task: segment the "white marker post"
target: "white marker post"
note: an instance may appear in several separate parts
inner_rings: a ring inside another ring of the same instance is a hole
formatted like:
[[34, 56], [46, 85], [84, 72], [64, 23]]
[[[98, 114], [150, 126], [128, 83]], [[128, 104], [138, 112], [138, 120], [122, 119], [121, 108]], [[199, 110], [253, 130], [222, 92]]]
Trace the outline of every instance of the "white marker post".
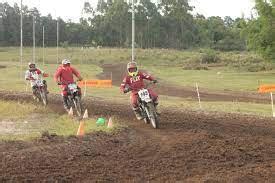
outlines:
[[271, 91], [270, 96], [271, 94], [271, 100], [272, 112], [272, 116], [275, 117], [274, 109], [273, 98], [273, 93]]
[[275, 84], [262, 84], [264, 85], [260, 85], [258, 89], [258, 93], [270, 93], [271, 101], [272, 113], [272, 117], [275, 117], [274, 107], [273, 100], [273, 93], [275, 90]]
[[198, 85], [196, 82], [196, 89], [198, 98], [199, 104], [200, 109], [202, 109], [200, 97]]
[[87, 81], [85, 79], [85, 84], [84, 93], [84, 97], [86, 97], [87, 89]]

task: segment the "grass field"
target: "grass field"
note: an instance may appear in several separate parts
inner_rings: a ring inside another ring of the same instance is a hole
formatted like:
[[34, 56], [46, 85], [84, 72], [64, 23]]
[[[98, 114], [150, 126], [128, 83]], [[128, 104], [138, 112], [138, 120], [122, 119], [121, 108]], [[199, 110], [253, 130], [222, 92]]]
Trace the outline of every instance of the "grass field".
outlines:
[[[257, 92], [258, 85], [264, 83], [274, 83], [274, 71], [249, 72], [242, 68], [242, 65], [249, 65], [249, 59], [252, 65], [261, 59], [250, 53], [236, 53], [232, 52], [224, 53], [219, 53], [220, 58], [220, 62], [218, 66], [212, 67], [208, 70], [184, 70], [183, 67], [186, 63], [197, 62], [203, 52], [201, 50], [193, 51], [183, 51], [152, 49], [147, 50], [137, 49], [137, 60], [141, 68], [145, 69], [154, 75], [160, 78], [161, 82], [165, 82], [181, 86], [194, 87], [196, 82], [203, 88], [212, 91], [220, 91], [229, 90], [234, 91]], [[102, 70], [98, 65], [106, 63], [127, 63], [131, 57], [131, 50], [127, 49], [94, 49], [68, 48], [60, 48], [59, 53], [59, 61], [63, 58], [68, 58], [72, 60], [74, 66], [80, 70], [85, 79], [94, 79]], [[9, 48], [5, 47], [0, 49], [0, 64], [7, 67], [0, 69], [2, 77], [0, 79], [1, 89], [8, 90], [21, 91], [30, 90], [26, 83], [22, 78], [24, 72], [20, 72], [19, 55], [19, 48]], [[231, 112], [251, 113], [261, 115], [270, 115], [270, 105], [260, 104], [225, 102], [203, 102], [204, 110], [213, 110]], [[45, 49], [45, 65], [43, 65], [42, 49], [38, 48], [36, 53], [38, 66], [52, 76], [46, 79], [51, 93], [58, 93], [59, 89], [53, 81], [52, 77], [58, 65], [55, 48], [49, 48]], [[106, 89], [93, 88], [88, 90], [88, 96], [103, 97], [107, 100], [119, 102], [128, 103], [128, 98], [119, 92], [119, 87], [114, 87]], [[197, 102], [191, 101], [187, 99], [174, 97], [161, 96], [161, 102], [162, 106], [172, 106], [196, 109], [198, 108]], [[32, 48], [24, 48], [23, 63], [24, 61], [23, 70], [27, 69], [27, 63], [32, 57]], [[232, 67], [237, 64], [241, 67]]]
[[[54, 111], [48, 108], [45, 108], [41, 106], [29, 103], [20, 103], [9, 101], [0, 101], [0, 139], [5, 140], [29, 140], [33, 138], [40, 137], [44, 131], [50, 134], [54, 134], [64, 136], [76, 135], [79, 123], [76, 119], [71, 118], [66, 115], [61, 115], [61, 116]], [[109, 132], [118, 127], [119, 127], [118, 120], [113, 120], [116, 121], [115, 125], [113, 129], [107, 129], [106, 126], [96, 126], [96, 118], [90, 118], [87, 120], [85, 120], [85, 133], [96, 131], [102, 131]]]
[[[137, 60], [141, 67], [149, 71], [154, 75], [165, 81], [182, 86], [189, 86], [193, 87], [196, 82], [202, 87], [211, 90], [221, 90], [243, 91], [256, 92], [259, 83], [274, 83], [274, 71], [248, 72], [241, 68], [245, 68], [249, 65], [252, 65], [256, 63], [261, 64], [261, 59], [250, 53], [237, 53], [231, 52], [218, 54], [220, 58], [220, 67], [209, 67], [211, 70], [184, 70], [183, 66], [187, 63], [197, 62], [201, 55], [201, 51], [186, 51], [164, 50], [147, 50], [137, 49]], [[79, 68], [85, 77], [93, 78], [97, 74], [102, 70], [97, 65], [105, 63], [127, 63], [131, 57], [131, 50], [127, 49], [98, 49], [64, 48], [59, 50], [59, 61], [64, 58], [70, 58], [75, 66]], [[7, 70], [6, 77], [1, 79], [17, 80], [19, 77], [20, 66], [19, 61], [19, 48], [4, 48], [0, 48], [0, 64], [11, 66], [14, 67]], [[52, 73], [54, 72], [57, 67], [57, 53], [55, 48], [49, 48], [45, 49], [45, 66], [43, 66], [43, 51], [39, 47], [36, 51], [38, 65], [46, 71]], [[24, 48], [24, 52], [23, 59], [24, 63], [23, 68], [25, 71], [27, 63], [32, 59], [32, 48]], [[232, 67], [237, 65], [239, 64], [239, 67]], [[1, 71], [6, 72], [3, 69]]]

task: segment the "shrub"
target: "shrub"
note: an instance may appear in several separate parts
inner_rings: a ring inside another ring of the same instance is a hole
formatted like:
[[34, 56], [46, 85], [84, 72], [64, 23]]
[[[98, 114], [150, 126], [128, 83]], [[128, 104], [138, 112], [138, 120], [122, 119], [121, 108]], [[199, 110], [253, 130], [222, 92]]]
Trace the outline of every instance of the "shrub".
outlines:
[[206, 50], [204, 54], [203, 52], [201, 59], [201, 63], [206, 64], [212, 63], [216, 63], [220, 60], [217, 53], [213, 50], [209, 49], [210, 50]]

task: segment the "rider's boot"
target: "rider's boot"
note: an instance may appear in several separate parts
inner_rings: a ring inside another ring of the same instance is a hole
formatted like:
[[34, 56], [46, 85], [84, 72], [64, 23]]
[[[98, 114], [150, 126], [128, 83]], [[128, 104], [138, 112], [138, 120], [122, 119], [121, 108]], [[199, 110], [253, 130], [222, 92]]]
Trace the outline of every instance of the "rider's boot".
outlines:
[[68, 97], [67, 96], [63, 96], [63, 102], [64, 110], [65, 108], [66, 112], [70, 113], [68, 112], [70, 111], [69, 106], [67, 101]]
[[34, 87], [32, 87], [32, 96], [34, 100], [37, 100], [36, 92], [36, 88]]
[[139, 109], [140, 108], [133, 108], [134, 114], [135, 112], [136, 117], [138, 120], [142, 120], [143, 118]]

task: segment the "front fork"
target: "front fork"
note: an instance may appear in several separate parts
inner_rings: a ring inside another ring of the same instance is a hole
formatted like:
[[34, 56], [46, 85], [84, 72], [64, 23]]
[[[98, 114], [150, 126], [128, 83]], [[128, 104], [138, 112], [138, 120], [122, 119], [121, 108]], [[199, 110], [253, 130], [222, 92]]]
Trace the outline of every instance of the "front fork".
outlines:
[[141, 109], [142, 107], [142, 112], [144, 117], [148, 117], [150, 120], [152, 117], [152, 115], [149, 110], [149, 107], [147, 105], [150, 103], [145, 103], [147, 104], [142, 104]]

